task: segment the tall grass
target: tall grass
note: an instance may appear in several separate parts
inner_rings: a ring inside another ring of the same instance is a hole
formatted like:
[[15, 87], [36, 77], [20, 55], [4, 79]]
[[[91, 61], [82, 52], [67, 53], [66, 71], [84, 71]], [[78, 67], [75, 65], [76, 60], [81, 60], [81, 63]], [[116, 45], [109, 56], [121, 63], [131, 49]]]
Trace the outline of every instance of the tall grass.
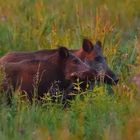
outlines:
[[55, 48], [58, 44], [63, 45], [69, 48], [77, 48], [81, 47], [83, 37], [88, 37], [94, 42], [99, 39], [103, 44], [103, 50], [109, 65], [120, 77], [119, 85], [111, 87], [107, 85], [96, 85], [94, 91], [87, 91], [83, 97], [77, 96], [75, 100], [71, 101], [71, 107], [64, 109], [61, 104], [57, 103], [38, 104], [30, 105], [26, 102], [19, 102], [18, 98], [14, 97], [12, 107], [6, 106], [4, 100], [1, 98], [0, 107], [0, 139], [5, 140], [12, 139], [17, 140], [22, 139], [53, 140], [69, 140], [73, 139], [78, 140], [84, 139], [89, 140], [93, 139], [98, 140], [106, 140], [111, 139], [115, 140], [134, 139], [139, 139], [139, 123], [139, 100], [136, 100], [137, 94], [135, 86], [129, 82], [128, 78], [136, 72], [137, 63], [139, 59], [136, 55], [136, 43], [139, 38], [140, 18], [140, 7], [139, 0], [111, 0], [113, 1], [105, 0], [36, 0], [15, 0], [11, 1], [7, 0], [0, 0], [0, 54], [1, 56], [10, 51], [29, 51], [50, 48]]

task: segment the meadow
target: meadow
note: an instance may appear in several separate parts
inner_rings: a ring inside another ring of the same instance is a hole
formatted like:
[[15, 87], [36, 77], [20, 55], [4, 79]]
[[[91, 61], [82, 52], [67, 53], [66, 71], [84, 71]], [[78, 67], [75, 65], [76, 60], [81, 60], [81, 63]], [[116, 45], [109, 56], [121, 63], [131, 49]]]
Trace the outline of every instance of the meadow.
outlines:
[[[108, 64], [113, 71], [119, 75], [119, 85], [111, 86], [103, 84], [96, 85], [93, 91], [79, 92], [75, 100], [70, 101], [70, 107], [63, 109], [62, 105], [59, 102], [53, 103], [47, 99], [48, 101], [43, 104], [35, 104], [31, 105], [27, 102], [20, 102], [16, 92], [13, 98], [13, 103], [11, 107], [7, 106], [1, 94], [0, 97], [0, 140], [65, 140], [130, 140], [140, 140], [140, 97], [139, 92], [134, 84], [130, 82], [130, 77], [139, 72], [140, 64], [140, 53], [138, 52], [140, 45], [139, 41], [140, 33], [140, 0], [57, 0], [0, 0], [0, 56], [12, 51], [30, 51], [44, 49], [52, 49], [57, 47], [57, 45], [63, 45], [70, 49], [71, 48], [75, 49], [81, 47], [83, 38], [85, 37], [91, 39], [93, 43], [97, 40], [101, 40], [103, 44], [103, 51], [107, 59]], [[2, 80], [2, 73], [0, 73], [0, 77]]]

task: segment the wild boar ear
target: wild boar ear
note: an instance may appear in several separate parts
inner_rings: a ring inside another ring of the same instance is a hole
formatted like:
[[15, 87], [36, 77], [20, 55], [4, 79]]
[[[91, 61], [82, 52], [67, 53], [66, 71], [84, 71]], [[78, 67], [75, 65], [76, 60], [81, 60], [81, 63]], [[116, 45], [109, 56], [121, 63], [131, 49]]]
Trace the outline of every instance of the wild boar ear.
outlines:
[[97, 39], [96, 44], [97, 45], [102, 48], [102, 43], [99, 39], [98, 41]]
[[98, 52], [102, 52], [103, 47], [101, 41], [97, 40], [95, 45], [94, 46], [95, 50]]
[[64, 47], [60, 47], [59, 50], [59, 56], [62, 58], [68, 58], [69, 56], [69, 50], [68, 49]]
[[93, 49], [93, 45], [91, 41], [87, 39], [83, 39], [83, 42], [82, 47], [84, 51], [90, 53]]

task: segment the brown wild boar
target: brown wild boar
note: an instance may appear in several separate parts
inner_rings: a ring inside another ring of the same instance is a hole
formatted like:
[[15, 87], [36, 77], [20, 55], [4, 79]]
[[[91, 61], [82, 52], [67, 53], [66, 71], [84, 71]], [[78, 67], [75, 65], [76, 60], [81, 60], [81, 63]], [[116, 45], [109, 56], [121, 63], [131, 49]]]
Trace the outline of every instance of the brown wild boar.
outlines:
[[[75, 50], [69, 50], [78, 57], [84, 62], [88, 65], [93, 69], [98, 72], [98, 74], [104, 77], [104, 82], [108, 84], [117, 84], [117, 83], [119, 80], [118, 76], [108, 67], [107, 63], [102, 51], [102, 45], [100, 41], [97, 41], [94, 45], [90, 40], [86, 39], [83, 39], [83, 41], [82, 48]], [[1, 57], [0, 62], [2, 64], [8, 62], [18, 62], [24, 60], [29, 60], [33, 59], [46, 60], [50, 55], [54, 54], [57, 50], [58, 49], [54, 49], [52, 50], [41, 50], [33, 52], [12, 52], [5, 55], [6, 56]], [[92, 88], [94, 84], [91, 84], [91, 88]]]
[[55, 87], [52, 86], [57, 84], [57, 88], [61, 91], [63, 95], [63, 99], [69, 98], [68, 97], [68, 95], [72, 82], [77, 82], [75, 81], [78, 77], [80, 80], [84, 80], [94, 78], [96, 73], [89, 66], [84, 63], [76, 56], [70, 52], [64, 47], [62, 47], [58, 49], [46, 60], [28, 60], [22, 61], [15, 63], [7, 63], [3, 64], [4, 70], [6, 75], [4, 80], [1, 86], [2, 90], [8, 92], [10, 96], [11, 92], [11, 89], [15, 91], [17, 89], [19, 89], [22, 93], [26, 92], [30, 101], [32, 101], [33, 94], [34, 90], [34, 87], [36, 87], [37, 94], [37, 98], [43, 97], [45, 93], [50, 92], [51, 95], [55, 94]]

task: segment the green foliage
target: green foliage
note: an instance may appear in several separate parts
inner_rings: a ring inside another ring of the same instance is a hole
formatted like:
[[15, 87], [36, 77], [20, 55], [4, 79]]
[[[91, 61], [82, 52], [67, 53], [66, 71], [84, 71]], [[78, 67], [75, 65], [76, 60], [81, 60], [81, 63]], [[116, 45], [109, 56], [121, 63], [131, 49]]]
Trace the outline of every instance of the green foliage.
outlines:
[[[88, 37], [94, 42], [98, 39], [103, 42], [103, 49], [109, 65], [115, 72], [119, 74], [120, 80], [119, 84], [113, 87], [102, 85], [96, 85], [94, 91], [81, 92], [79, 88], [80, 93], [74, 100], [70, 101], [70, 107], [64, 109], [62, 105], [56, 102], [54, 103], [50, 102], [48, 97], [47, 101], [42, 104], [39, 103], [31, 105], [25, 101], [21, 102], [17, 96], [17, 92], [16, 91], [12, 101], [13, 103], [11, 107], [7, 106], [2, 96], [0, 99], [0, 139], [5, 140], [34, 139], [41, 140], [45, 139], [50, 140], [54, 139], [55, 140], [72, 140], [70, 139], [79, 140], [83, 139], [88, 140], [94, 139], [96, 140], [119, 139], [133, 138], [133, 134], [126, 132], [128, 128], [133, 130], [133, 125], [130, 123], [138, 119], [139, 113], [138, 104], [134, 97], [136, 93], [134, 86], [128, 82], [129, 77], [134, 73], [136, 54], [135, 42], [138, 37], [140, 22], [140, 11], [139, 0], [111, 0], [56, 0], [7, 0], [0, 0], [0, 54], [1, 56], [10, 51], [29, 51], [57, 47], [57, 45], [63, 45], [69, 48], [80, 48], [83, 37]], [[1, 71], [0, 78], [1, 80], [3, 75]]]

